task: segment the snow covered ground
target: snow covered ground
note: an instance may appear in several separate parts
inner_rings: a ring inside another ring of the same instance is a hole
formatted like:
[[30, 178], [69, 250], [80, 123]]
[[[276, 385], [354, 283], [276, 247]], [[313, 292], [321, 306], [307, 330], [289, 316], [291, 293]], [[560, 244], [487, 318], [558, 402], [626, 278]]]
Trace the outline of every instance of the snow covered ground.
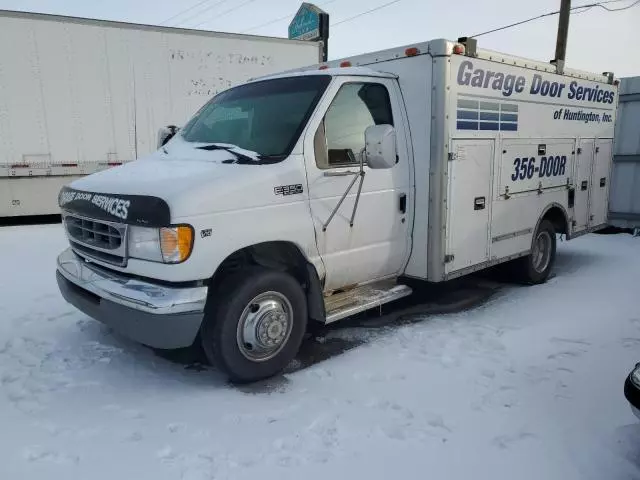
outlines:
[[640, 479], [640, 425], [628, 408], [622, 389], [626, 374], [640, 358], [640, 239], [626, 235], [590, 236], [560, 245], [555, 278], [540, 287], [505, 287], [485, 305], [457, 314], [427, 317], [420, 322], [372, 331], [356, 328], [335, 330], [331, 336], [368, 338], [367, 344], [267, 384], [269, 388], [232, 388], [212, 371], [187, 370], [119, 337], [66, 304], [58, 293], [54, 275], [55, 256], [66, 245], [59, 225], [0, 228], [0, 479], [98, 479], [328, 479]]

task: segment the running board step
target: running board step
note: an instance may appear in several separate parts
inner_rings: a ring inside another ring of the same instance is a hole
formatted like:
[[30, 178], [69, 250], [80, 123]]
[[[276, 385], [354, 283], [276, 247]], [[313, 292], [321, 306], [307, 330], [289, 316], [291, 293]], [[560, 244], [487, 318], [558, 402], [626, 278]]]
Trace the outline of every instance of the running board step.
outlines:
[[347, 291], [338, 293], [325, 297], [326, 323], [331, 323], [399, 299], [407, 296], [412, 293], [412, 289], [405, 285], [399, 285], [393, 281], [384, 281], [354, 288]]

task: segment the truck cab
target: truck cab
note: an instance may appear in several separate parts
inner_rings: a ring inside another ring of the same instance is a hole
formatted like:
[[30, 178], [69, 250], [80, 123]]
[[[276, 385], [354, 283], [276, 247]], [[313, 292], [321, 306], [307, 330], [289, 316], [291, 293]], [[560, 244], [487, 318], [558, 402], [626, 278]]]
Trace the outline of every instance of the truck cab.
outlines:
[[[460, 74], [450, 60], [461, 45], [443, 40], [362, 57], [359, 62], [341, 61], [252, 80], [214, 96], [183, 127], [160, 130], [157, 152], [139, 160], [76, 180], [60, 192], [59, 203], [70, 247], [58, 257], [57, 278], [63, 296], [76, 307], [136, 341], [158, 349], [189, 347], [199, 342], [208, 358], [235, 382], [255, 381], [281, 372], [297, 353], [309, 322], [330, 323], [411, 294], [406, 278], [440, 282], [506, 261], [514, 262], [521, 277], [530, 283], [543, 283], [554, 265], [556, 233], [572, 234], [573, 158], [567, 159], [561, 173], [558, 154], [555, 181], [503, 195], [496, 183], [507, 176], [496, 171], [500, 146], [518, 142], [484, 130], [456, 137], [456, 106], [461, 104], [447, 85]], [[520, 151], [542, 144], [538, 139], [520, 144]], [[534, 168], [533, 156], [522, 169]]]
[[[313, 71], [259, 80], [233, 88], [215, 97], [170, 139], [162, 137], [160, 148], [149, 157], [77, 180], [60, 194], [60, 207], [71, 247], [58, 258], [58, 278], [65, 297], [82, 310], [147, 345], [167, 349], [191, 346], [199, 334], [213, 343], [204, 347], [218, 364], [233, 372], [237, 367], [228, 363], [268, 366], [280, 357], [291, 361], [291, 353], [278, 355], [278, 349], [288, 346], [295, 354], [309, 318], [316, 321], [336, 320], [343, 314], [340, 307], [328, 312], [324, 294], [349, 287], [399, 277], [410, 253], [412, 171], [407, 136], [406, 115], [396, 77], [362, 68]], [[204, 321], [207, 316], [237, 316], [233, 331], [218, 331], [225, 323]], [[410, 292], [407, 286], [386, 294], [397, 298]], [[235, 380], [255, 379], [254, 373], [231, 374]]]

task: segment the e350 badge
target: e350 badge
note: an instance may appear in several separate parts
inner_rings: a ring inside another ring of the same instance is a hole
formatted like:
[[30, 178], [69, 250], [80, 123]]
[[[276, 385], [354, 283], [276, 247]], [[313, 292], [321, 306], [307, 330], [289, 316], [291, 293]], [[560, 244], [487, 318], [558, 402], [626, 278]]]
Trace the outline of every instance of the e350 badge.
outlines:
[[293, 185], [287, 185], [274, 187], [274, 191], [275, 195], [281, 195], [285, 196], [299, 194], [303, 194], [303, 188], [302, 184], [295, 184]]

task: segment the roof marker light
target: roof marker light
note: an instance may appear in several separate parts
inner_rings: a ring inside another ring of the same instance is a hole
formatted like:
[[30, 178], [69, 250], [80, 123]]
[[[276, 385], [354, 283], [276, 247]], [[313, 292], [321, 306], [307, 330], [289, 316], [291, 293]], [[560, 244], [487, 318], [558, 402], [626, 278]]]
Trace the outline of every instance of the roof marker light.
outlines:
[[340, 67], [351, 67], [352, 65], [350, 61], [344, 61], [340, 63]]
[[408, 56], [415, 56], [420, 54], [420, 50], [416, 47], [410, 47], [405, 50], [405, 55]]
[[456, 54], [464, 54], [465, 52], [465, 48], [464, 46], [460, 44], [456, 44], [453, 48], [453, 53]]
[[328, 69], [328, 65], [322, 65], [317, 69], [321, 70], [325, 70]]

